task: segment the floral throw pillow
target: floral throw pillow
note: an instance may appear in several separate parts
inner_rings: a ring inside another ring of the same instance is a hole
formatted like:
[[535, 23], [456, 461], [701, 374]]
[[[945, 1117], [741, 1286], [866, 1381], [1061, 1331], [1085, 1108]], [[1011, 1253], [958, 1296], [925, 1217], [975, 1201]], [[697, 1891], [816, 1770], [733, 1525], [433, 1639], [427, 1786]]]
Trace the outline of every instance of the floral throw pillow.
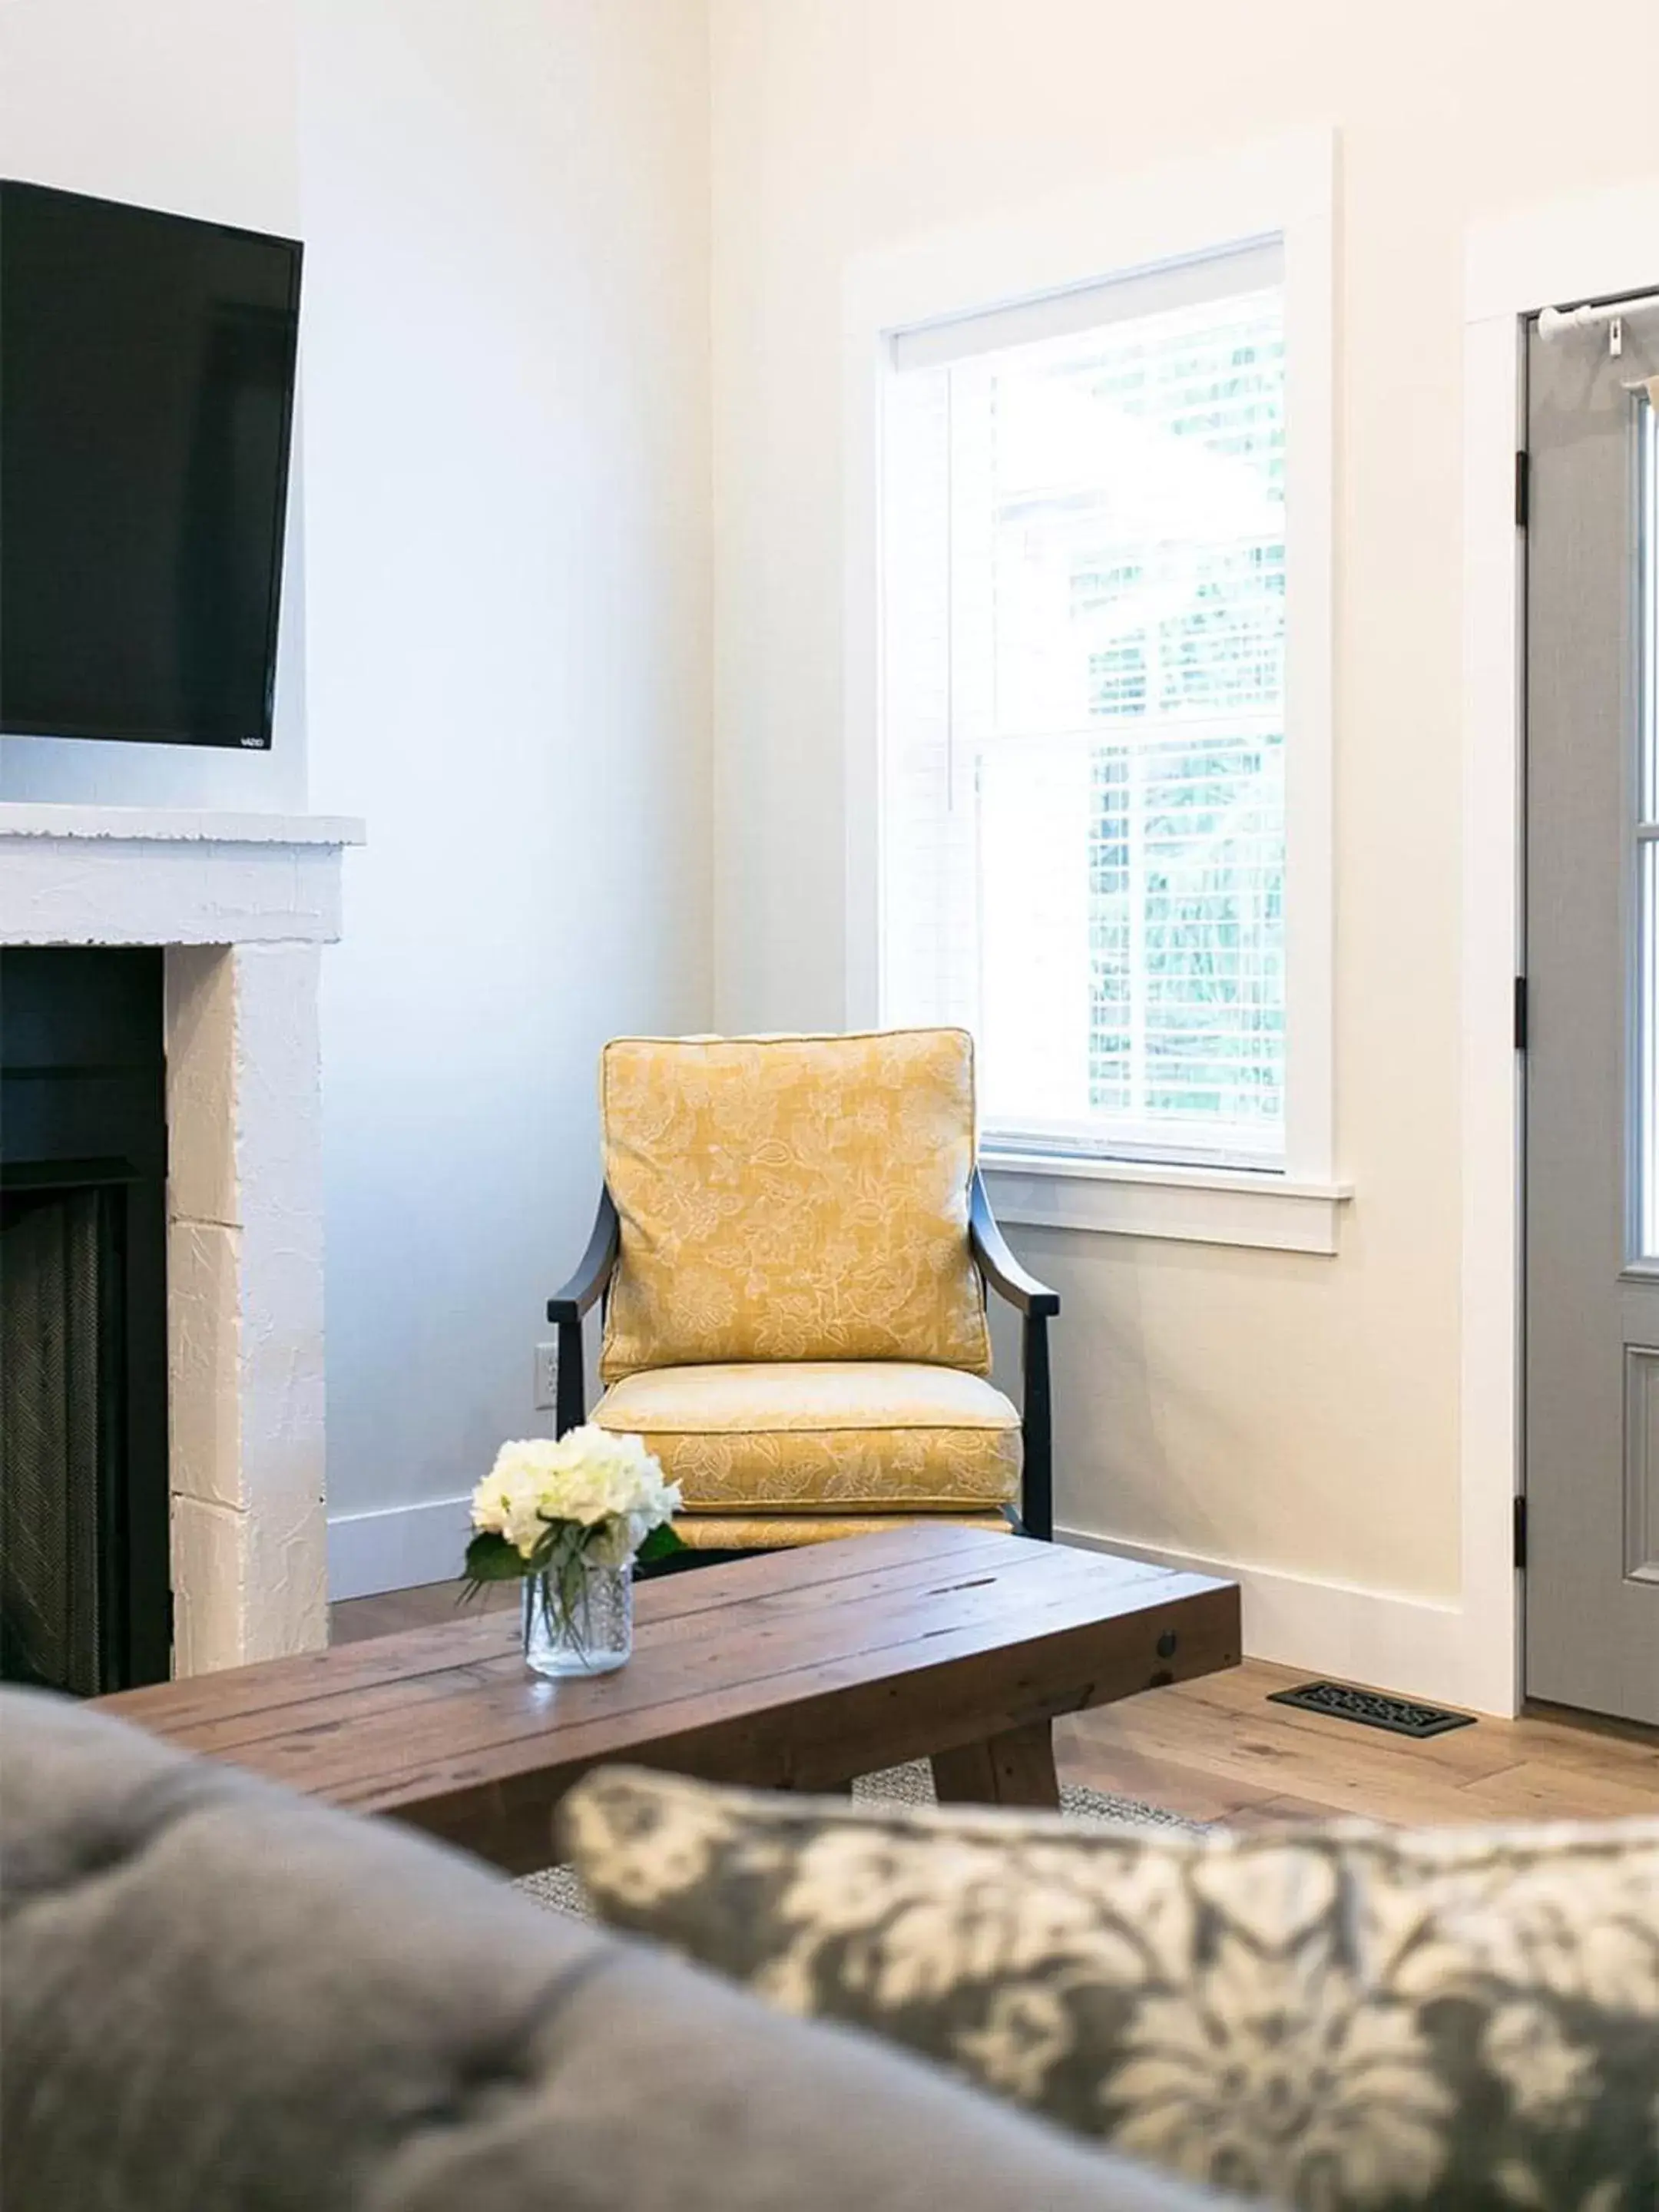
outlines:
[[878, 1814], [617, 1769], [592, 1776], [564, 1802], [562, 1837], [602, 1914], [732, 1974], [791, 2013], [830, 2015], [881, 2032], [1088, 2136], [1193, 2179], [1315, 2212], [1653, 2212], [1659, 2201], [1659, 1820], [1591, 1827], [1400, 1832], [1347, 1825], [1239, 1837], [1072, 1830], [1045, 1816], [965, 1811]]

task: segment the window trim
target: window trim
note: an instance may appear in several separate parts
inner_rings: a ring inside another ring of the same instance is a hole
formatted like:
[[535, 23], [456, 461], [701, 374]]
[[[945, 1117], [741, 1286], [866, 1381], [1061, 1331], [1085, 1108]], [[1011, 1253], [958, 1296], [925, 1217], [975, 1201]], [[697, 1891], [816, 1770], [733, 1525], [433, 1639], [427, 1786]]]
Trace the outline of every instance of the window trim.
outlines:
[[[1102, 1215], [1097, 1192], [1114, 1184], [1137, 1193], [1139, 1233], [1322, 1251], [1325, 1243], [1286, 1247], [1273, 1229], [1276, 1205], [1317, 1190], [1316, 1205], [1334, 1207], [1348, 1193], [1334, 1175], [1333, 1048], [1333, 589], [1335, 133], [1326, 128], [1135, 177], [866, 255], [848, 264], [844, 290], [846, 854], [846, 1000], [849, 1027], [879, 1022], [881, 777], [880, 436], [893, 334], [1277, 240], [1283, 246], [1286, 379], [1286, 562], [1294, 609], [1285, 653], [1287, 1111], [1283, 1166], [1245, 1170], [1246, 1189], [1232, 1170], [1000, 1151], [987, 1158], [1017, 1220], [1021, 1197], [1071, 1184], [1066, 1226], [1117, 1226]], [[1224, 1203], [1211, 1208], [1220, 1237], [1204, 1228], [1204, 1191]]]
[[1088, 1160], [1010, 1152], [991, 1143], [980, 1154], [999, 1219], [1010, 1223], [1327, 1255], [1337, 1253], [1340, 1208], [1352, 1195], [1351, 1184], [1292, 1178], [1279, 1170], [1196, 1166], [1109, 1157]]

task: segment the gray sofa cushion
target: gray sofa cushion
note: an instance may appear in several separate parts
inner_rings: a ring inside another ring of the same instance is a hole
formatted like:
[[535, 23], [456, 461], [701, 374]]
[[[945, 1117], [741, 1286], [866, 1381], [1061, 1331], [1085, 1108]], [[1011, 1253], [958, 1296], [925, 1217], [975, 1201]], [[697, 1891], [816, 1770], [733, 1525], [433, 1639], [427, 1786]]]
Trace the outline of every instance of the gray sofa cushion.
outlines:
[[1206, 2198], [1075, 2145], [855, 2033], [778, 2019], [668, 1958], [538, 1909], [488, 1872], [397, 1829], [327, 1811], [218, 1765], [184, 1759], [98, 1712], [35, 1692], [0, 1692], [0, 2198], [9, 2212], [636, 2212], [787, 2207], [964, 2212], [1193, 2212]]
[[589, 1892], [606, 1917], [720, 1967], [788, 2010], [873, 2027], [1086, 2136], [1200, 2179], [1314, 2212], [1655, 2212], [1659, 2206], [1659, 1822], [1409, 1833], [1345, 1824], [1239, 1836], [1070, 1829], [1048, 1815], [848, 1808], [614, 1768], [590, 1777], [564, 1802], [562, 1825]]

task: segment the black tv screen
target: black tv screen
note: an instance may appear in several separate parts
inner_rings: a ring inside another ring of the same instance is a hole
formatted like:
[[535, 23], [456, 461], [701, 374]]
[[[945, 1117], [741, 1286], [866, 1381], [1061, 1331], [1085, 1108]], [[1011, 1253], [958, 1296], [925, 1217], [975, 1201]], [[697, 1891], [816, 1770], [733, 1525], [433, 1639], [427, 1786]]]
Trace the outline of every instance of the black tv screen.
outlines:
[[301, 248], [293, 241], [9, 180], [0, 184], [0, 732], [265, 749], [270, 742], [297, 332]]

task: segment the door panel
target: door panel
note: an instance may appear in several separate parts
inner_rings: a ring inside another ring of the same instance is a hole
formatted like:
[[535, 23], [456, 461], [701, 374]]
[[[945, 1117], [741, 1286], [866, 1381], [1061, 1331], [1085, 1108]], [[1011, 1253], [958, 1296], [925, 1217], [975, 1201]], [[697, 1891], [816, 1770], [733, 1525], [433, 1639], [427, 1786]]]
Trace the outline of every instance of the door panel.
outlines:
[[1659, 1349], [1627, 1347], [1626, 1491], [1626, 1573], [1641, 1581], [1659, 1583]]
[[1659, 999], [1658, 738], [1654, 728], [1654, 650], [1659, 599], [1655, 420], [1647, 392], [1626, 387], [1659, 373], [1659, 316], [1628, 319], [1616, 357], [1605, 327], [1528, 341], [1529, 501], [1527, 552], [1527, 860], [1526, 1476], [1528, 1507], [1525, 1683], [1529, 1695], [1659, 1723]]

